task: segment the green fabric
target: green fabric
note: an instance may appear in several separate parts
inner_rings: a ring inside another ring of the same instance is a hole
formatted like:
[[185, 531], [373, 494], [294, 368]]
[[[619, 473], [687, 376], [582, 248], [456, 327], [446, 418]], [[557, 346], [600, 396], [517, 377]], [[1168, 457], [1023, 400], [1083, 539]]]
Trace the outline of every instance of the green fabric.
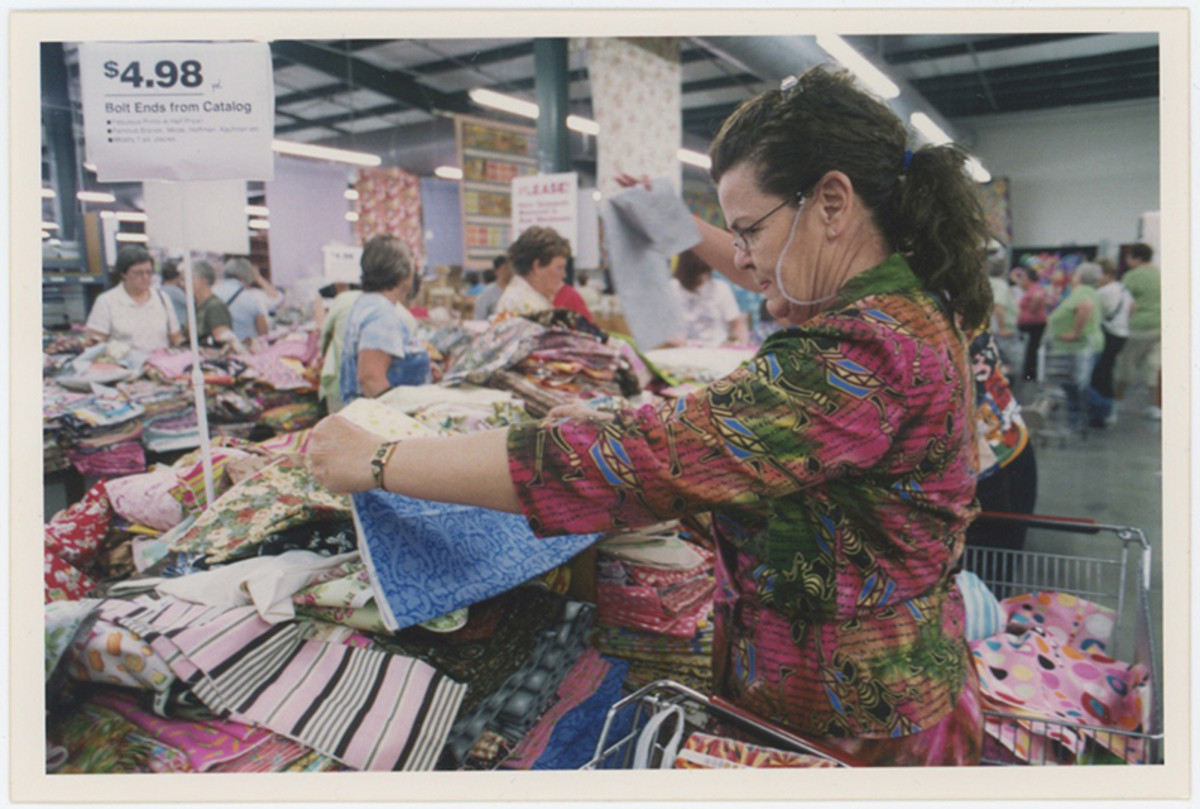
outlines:
[[1121, 280], [1132, 295], [1136, 304], [1136, 308], [1130, 318], [1129, 327], [1131, 331], [1153, 331], [1161, 329], [1161, 296], [1159, 268], [1151, 265], [1143, 265], [1127, 271]]
[[348, 290], [337, 295], [330, 305], [321, 332], [320, 343], [323, 359], [319, 385], [319, 399], [326, 401], [340, 402], [340, 366], [344, 334], [350, 311], [358, 298], [362, 293], [358, 290]]
[[[1104, 340], [1101, 325], [1102, 304], [1095, 288], [1082, 284], [1075, 287], [1071, 292], [1054, 310], [1048, 318], [1048, 329], [1054, 342], [1053, 351], [1060, 353], [1071, 353], [1089, 348], [1096, 354], [1103, 350]], [[1091, 313], [1081, 335], [1082, 339], [1071, 341], [1062, 341], [1061, 336], [1073, 331], [1077, 309], [1085, 302], [1090, 302], [1092, 307]]]

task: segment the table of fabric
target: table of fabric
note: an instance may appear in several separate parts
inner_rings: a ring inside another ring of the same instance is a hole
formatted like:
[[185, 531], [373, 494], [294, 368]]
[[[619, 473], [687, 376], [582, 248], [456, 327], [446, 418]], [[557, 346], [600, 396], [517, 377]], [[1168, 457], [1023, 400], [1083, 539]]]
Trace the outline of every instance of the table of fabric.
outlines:
[[525, 358], [536, 345], [536, 341], [545, 331], [545, 327], [520, 317], [514, 317], [499, 322], [490, 327], [487, 332], [473, 340], [470, 346], [454, 359], [447, 370], [442, 382], [449, 384], [457, 384], [465, 381], [478, 385], [486, 384], [494, 372], [511, 367]]
[[167, 599], [155, 600], [144, 597], [130, 601], [108, 600], [100, 609], [101, 616], [134, 630], [169, 664], [179, 679], [217, 716], [271, 729], [359, 770], [424, 770], [433, 768], [458, 710], [464, 688], [423, 662], [374, 650], [305, 639], [302, 625], [294, 621], [268, 625], [250, 606], [224, 610]]
[[565, 562], [596, 541], [598, 535], [569, 535], [546, 539], [536, 539], [523, 517], [482, 508], [419, 500], [384, 491], [368, 491], [353, 495], [354, 516], [359, 536], [359, 548], [369, 567], [386, 624], [392, 631], [420, 623], [499, 594]]

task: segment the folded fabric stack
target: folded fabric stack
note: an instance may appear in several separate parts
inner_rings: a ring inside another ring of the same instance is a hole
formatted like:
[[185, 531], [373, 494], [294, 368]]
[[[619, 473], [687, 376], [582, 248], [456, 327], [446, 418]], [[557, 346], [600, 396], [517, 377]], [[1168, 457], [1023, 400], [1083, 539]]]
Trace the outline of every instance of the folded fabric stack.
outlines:
[[141, 417], [144, 413], [143, 408], [119, 396], [112, 398], [93, 397], [77, 406], [62, 416], [59, 441], [70, 448], [67, 453], [71, 462], [81, 474], [99, 477], [112, 477], [143, 472], [146, 467], [144, 451], [140, 441], [143, 431]]

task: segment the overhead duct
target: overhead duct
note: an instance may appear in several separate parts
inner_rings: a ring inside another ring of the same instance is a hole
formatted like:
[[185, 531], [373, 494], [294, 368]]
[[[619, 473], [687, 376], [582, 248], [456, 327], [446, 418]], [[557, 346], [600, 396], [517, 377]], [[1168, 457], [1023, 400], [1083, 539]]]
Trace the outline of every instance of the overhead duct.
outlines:
[[[787, 76], [800, 73], [813, 66], [836, 61], [817, 44], [814, 36], [773, 36], [731, 37], [719, 36], [715, 37], [698, 37], [693, 40], [708, 50], [766, 81], [777, 83]], [[957, 142], [965, 146], [972, 145], [964, 139], [966, 135], [946, 119], [917, 91], [903, 78], [889, 71], [888, 77], [900, 87], [900, 96], [885, 101], [911, 131], [909, 117], [913, 112], [920, 111], [926, 114]], [[876, 62], [869, 54], [863, 54], [864, 58]]]

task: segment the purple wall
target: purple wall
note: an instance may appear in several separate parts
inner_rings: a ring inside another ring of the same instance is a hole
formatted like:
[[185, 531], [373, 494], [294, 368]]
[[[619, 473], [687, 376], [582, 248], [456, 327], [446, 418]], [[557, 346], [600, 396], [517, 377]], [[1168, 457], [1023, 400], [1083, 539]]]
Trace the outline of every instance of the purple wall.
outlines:
[[353, 209], [354, 203], [345, 199], [350, 166], [320, 161], [286, 158], [277, 155], [275, 159], [275, 179], [265, 184], [266, 204], [270, 211], [269, 249], [272, 280], [278, 286], [289, 287], [298, 279], [320, 276], [323, 272], [323, 247], [333, 242], [349, 245], [355, 244], [353, 225], [345, 219], [345, 214]]

